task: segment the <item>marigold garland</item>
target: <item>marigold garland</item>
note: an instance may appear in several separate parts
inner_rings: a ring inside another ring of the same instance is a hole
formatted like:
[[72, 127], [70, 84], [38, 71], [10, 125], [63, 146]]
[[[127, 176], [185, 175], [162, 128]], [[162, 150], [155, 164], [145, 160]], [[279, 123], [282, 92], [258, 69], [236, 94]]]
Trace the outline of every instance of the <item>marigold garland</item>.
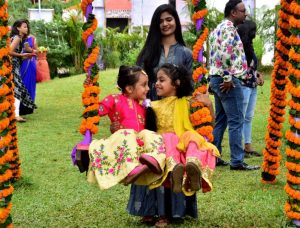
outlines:
[[294, 176], [289, 173], [287, 173], [286, 177], [288, 181], [294, 184], [300, 184], [300, 177], [298, 177]]
[[[10, 214], [12, 206], [11, 197], [14, 189], [10, 182], [19, 178], [21, 174], [19, 156], [17, 148], [17, 144], [16, 133], [11, 133], [12, 131], [16, 132], [16, 125], [14, 113], [14, 91], [13, 76], [11, 73], [12, 69], [12, 65], [10, 61], [9, 50], [10, 52], [10, 43], [8, 23], [8, 1], [0, 1], [0, 73], [2, 79], [0, 83], [0, 113], [2, 117], [0, 119], [0, 173], [0, 197], [1, 201], [0, 208], [0, 227], [13, 227]], [[11, 162], [17, 163], [19, 165], [13, 168], [12, 169]], [[15, 152], [9, 149], [14, 146]]]
[[286, 55], [290, 54], [289, 53], [289, 50], [283, 45], [282, 44], [282, 43], [279, 39], [276, 43], [276, 49], [278, 50], [282, 53]]
[[200, 35], [195, 44], [193, 47], [192, 55], [194, 60], [194, 61], [198, 61], [198, 55], [200, 51], [203, 47], [204, 43], [206, 40], [209, 34], [209, 29], [206, 27], [205, 27], [202, 34]]
[[206, 123], [211, 123], [212, 121], [212, 115], [211, 117], [209, 109], [205, 107], [205, 108], [200, 109], [190, 115], [191, 121], [191, 122], [196, 125], [194, 125], [192, 126], [196, 126]]
[[300, 213], [298, 212], [293, 211], [292, 206], [290, 203], [286, 202], [284, 208], [286, 214], [289, 218], [293, 219], [300, 220]]
[[[298, 132], [300, 129], [300, 122], [296, 113], [300, 111], [300, 95], [299, 93], [300, 89], [299, 85], [300, 79], [300, 71], [299, 67], [300, 59], [300, 54], [297, 52], [300, 45], [299, 33], [300, 25], [299, 19], [300, 11], [300, 7], [297, 1], [293, 0], [291, 2], [280, 0], [287, 13], [283, 13], [279, 14], [290, 24], [290, 34], [293, 33], [289, 37], [285, 36], [284, 39], [290, 45], [288, 57], [283, 59], [289, 59], [286, 64], [289, 77], [287, 81], [287, 86], [288, 91], [293, 97], [287, 102], [290, 108], [288, 120], [290, 125], [290, 127], [285, 134], [287, 141], [287, 146], [286, 151], [287, 160], [285, 164], [288, 171], [286, 176], [287, 178], [287, 182], [284, 188], [288, 196], [287, 202], [284, 207], [286, 215], [291, 219], [300, 220], [299, 205], [298, 201], [300, 200], [300, 192], [298, 189], [300, 182], [300, 151], [298, 151], [300, 144], [300, 134]], [[282, 30], [278, 34], [283, 37], [284, 36]], [[288, 34], [286, 30], [284, 34]]]
[[289, 114], [288, 120], [291, 126], [293, 126], [298, 129], [300, 130], [300, 117], [299, 120], [296, 121], [294, 117], [290, 115]]
[[13, 155], [13, 151], [12, 150], [8, 150], [1, 158], [0, 156], [0, 166], [4, 165], [5, 164], [10, 161], [13, 161], [14, 157]]
[[10, 203], [6, 206], [8, 207], [0, 208], [0, 223], [3, 223], [1, 224], [5, 223], [5, 222], [9, 215], [11, 211], [12, 205], [12, 203]]
[[203, 75], [204, 75], [208, 72], [206, 68], [205, 70], [205, 68], [201, 66], [197, 68], [193, 71], [192, 77], [195, 82], [198, 82], [200, 76]]
[[1, 189], [0, 195], [0, 199], [5, 198], [10, 195], [11, 195], [14, 189], [12, 185], [9, 186], [9, 187], [2, 190]]
[[197, 21], [198, 20], [204, 18], [206, 15], [207, 17], [208, 11], [207, 9], [202, 9], [204, 10], [200, 10], [196, 12], [192, 15], [192, 19], [195, 24]]
[[262, 179], [261, 182], [261, 183], [266, 184], [276, 184], [278, 182], [277, 179], [275, 179], [272, 181], [266, 181]]
[[281, 156], [279, 148], [281, 145], [281, 139], [283, 135], [281, 131], [283, 127], [284, 117], [286, 104], [287, 82], [287, 77], [289, 76], [288, 63], [284, 60], [289, 58], [290, 53], [289, 51], [291, 42], [289, 30], [291, 28], [290, 19], [291, 15], [287, 12], [291, 11], [284, 9], [291, 7], [284, 1], [280, 1], [285, 7], [280, 8], [278, 15], [279, 15], [278, 22], [279, 27], [276, 33], [278, 39], [276, 43], [275, 58], [274, 68], [272, 74], [270, 104], [270, 111], [267, 128], [268, 130], [265, 136], [266, 144], [263, 154], [264, 155], [262, 167], [262, 182], [267, 184], [276, 182], [276, 176], [281, 172], [279, 172]]
[[206, 93], [207, 89], [208, 89], [206, 85], [201, 85], [203, 86], [200, 86], [196, 88], [195, 89], [192, 95], [195, 96], [199, 93]]
[[278, 21], [278, 25], [282, 28], [288, 30], [290, 29], [291, 25], [290, 23], [284, 21], [280, 18]]
[[[209, 30], [205, 23], [205, 17], [208, 13], [206, 6], [206, 1], [204, 0], [200, 1], [194, 0], [192, 2], [193, 11], [192, 19], [197, 31], [196, 31], [198, 38], [193, 47], [192, 54], [194, 62], [193, 67], [193, 72], [192, 77], [195, 83], [193, 95], [194, 96], [199, 93], [207, 93], [207, 81], [206, 77], [207, 71], [202, 61], [202, 54], [203, 46], [209, 34]], [[212, 122], [213, 120], [211, 114], [207, 108], [200, 102], [191, 102], [191, 120], [192, 124], [197, 132], [201, 135], [205, 137], [209, 142], [213, 142], [213, 131]]]
[[[266, 151], [270, 154], [276, 156], [280, 156], [281, 153], [279, 149], [277, 148], [279, 147], [275, 147], [268, 145], [267, 144], [264, 151]], [[269, 161], [267, 157], [266, 160], [267, 160]], [[279, 140], [278, 142], [280, 142]]]
[[[84, 70], [86, 73], [86, 77], [90, 79], [90, 84], [84, 84], [84, 90], [82, 93], [82, 102], [85, 108], [83, 115], [84, 119], [82, 121], [79, 129], [82, 135], [89, 131], [93, 134], [97, 133], [98, 129], [97, 125], [99, 124], [100, 118], [98, 115], [99, 104], [99, 97], [100, 89], [97, 82], [99, 77], [99, 69], [96, 64], [95, 64], [99, 55], [100, 51], [100, 47], [96, 43], [94, 39], [92, 39], [92, 42], [88, 41], [89, 37], [93, 38], [93, 34], [97, 27], [98, 22], [96, 18], [91, 11], [87, 12], [87, 9], [92, 7], [93, 0], [84, 0], [81, 2], [81, 6], [83, 14], [86, 17], [87, 21], [83, 26], [84, 30], [82, 34], [82, 38], [86, 45], [89, 52], [87, 56], [88, 56], [84, 61]], [[84, 115], [88, 112], [92, 114]]]
[[284, 188], [287, 194], [292, 198], [298, 200], [300, 200], [300, 195], [298, 190], [293, 190], [295, 189], [291, 188], [289, 184], [286, 184]]

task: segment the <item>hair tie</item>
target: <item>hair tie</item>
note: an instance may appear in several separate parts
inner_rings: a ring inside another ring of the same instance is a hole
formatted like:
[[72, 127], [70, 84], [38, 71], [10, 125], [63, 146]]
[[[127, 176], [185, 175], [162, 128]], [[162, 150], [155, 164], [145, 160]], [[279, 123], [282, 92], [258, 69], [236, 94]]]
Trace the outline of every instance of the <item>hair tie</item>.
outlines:
[[148, 76], [146, 72], [143, 70], [141, 70], [142, 74], [147, 75]]

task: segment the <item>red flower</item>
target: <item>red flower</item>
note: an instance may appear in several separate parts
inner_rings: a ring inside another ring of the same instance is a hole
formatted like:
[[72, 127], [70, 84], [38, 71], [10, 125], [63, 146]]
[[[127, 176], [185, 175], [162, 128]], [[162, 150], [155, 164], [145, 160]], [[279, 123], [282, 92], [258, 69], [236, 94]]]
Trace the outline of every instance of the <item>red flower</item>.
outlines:
[[139, 147], [140, 147], [144, 146], [144, 141], [142, 139], [138, 138], [137, 137], [136, 141]]

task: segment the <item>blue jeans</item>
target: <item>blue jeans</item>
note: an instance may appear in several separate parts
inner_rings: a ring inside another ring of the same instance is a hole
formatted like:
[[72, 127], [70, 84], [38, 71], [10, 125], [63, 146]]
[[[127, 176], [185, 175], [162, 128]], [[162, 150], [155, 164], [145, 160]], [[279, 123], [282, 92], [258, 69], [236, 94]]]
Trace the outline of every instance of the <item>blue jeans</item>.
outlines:
[[222, 148], [221, 146], [225, 130], [228, 124], [229, 130], [230, 159], [231, 166], [238, 166], [243, 164], [244, 158], [244, 153], [242, 145], [242, 131], [244, 119], [243, 114], [243, 95], [241, 82], [237, 78], [233, 77], [232, 78], [235, 87], [230, 89], [229, 93], [220, 92], [220, 85], [224, 80], [219, 76], [213, 76], [210, 80], [210, 87], [214, 94], [215, 102], [215, 109], [216, 115], [215, 126], [213, 132], [214, 140], [214, 144], [219, 150], [221, 154]]
[[244, 86], [242, 86], [243, 94], [244, 97], [243, 102], [243, 112], [244, 118], [243, 131], [244, 143], [246, 144], [250, 144], [251, 142], [252, 122], [252, 117], [253, 119], [256, 104], [257, 90], [257, 88], [252, 88]]

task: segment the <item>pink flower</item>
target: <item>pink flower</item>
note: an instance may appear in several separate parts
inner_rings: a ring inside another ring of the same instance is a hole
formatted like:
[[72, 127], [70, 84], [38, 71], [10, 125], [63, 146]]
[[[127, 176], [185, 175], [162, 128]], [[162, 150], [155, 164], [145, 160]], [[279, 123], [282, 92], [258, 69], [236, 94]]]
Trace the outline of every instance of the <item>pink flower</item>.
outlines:
[[111, 168], [107, 171], [112, 174], [113, 172], [114, 174], [114, 168]]
[[233, 52], [233, 47], [231, 46], [227, 46], [227, 52], [230, 54], [234, 53]]
[[128, 162], [132, 162], [132, 159], [131, 158], [127, 158], [126, 161]]
[[216, 59], [216, 65], [217, 67], [221, 67], [222, 65], [222, 63], [220, 59]]
[[140, 145], [140, 147], [144, 146], [144, 143], [142, 139], [138, 138], [137, 137], [136, 141], [139, 147]]
[[123, 133], [126, 137], [128, 134], [131, 134], [125, 130], [124, 129]]
[[99, 163], [94, 162], [93, 161], [92, 166], [96, 168], [101, 168], [103, 166]]
[[158, 152], [160, 153], [164, 153], [165, 151], [165, 147], [161, 145], [161, 146], [158, 147]]
[[96, 158], [95, 161], [95, 163], [101, 163], [102, 159], [101, 161], [101, 158]]
[[101, 154], [101, 152], [97, 151], [93, 152], [96, 154], [94, 155], [100, 156]]

